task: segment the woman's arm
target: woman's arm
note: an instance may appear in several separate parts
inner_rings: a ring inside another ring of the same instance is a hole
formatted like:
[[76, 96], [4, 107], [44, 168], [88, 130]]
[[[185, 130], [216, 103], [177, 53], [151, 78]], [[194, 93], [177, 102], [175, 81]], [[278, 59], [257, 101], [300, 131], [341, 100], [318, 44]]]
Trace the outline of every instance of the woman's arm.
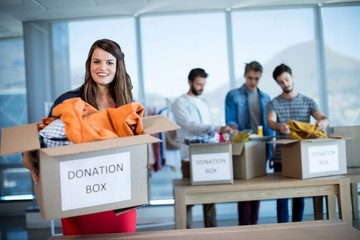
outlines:
[[38, 183], [39, 179], [39, 160], [37, 155], [37, 151], [28, 151], [23, 153], [22, 163], [30, 171], [35, 187]]

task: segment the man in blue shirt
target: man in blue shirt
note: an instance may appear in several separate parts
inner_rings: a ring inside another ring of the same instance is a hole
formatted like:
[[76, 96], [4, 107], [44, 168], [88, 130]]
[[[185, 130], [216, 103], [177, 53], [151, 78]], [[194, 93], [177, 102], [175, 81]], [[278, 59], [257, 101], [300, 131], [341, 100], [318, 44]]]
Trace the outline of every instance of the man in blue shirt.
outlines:
[[[263, 69], [260, 63], [253, 61], [245, 65], [245, 70], [244, 75], [245, 79], [245, 83], [239, 88], [229, 91], [225, 100], [225, 115], [226, 125], [231, 127], [240, 131], [245, 130], [252, 130], [256, 133], [257, 126], [263, 126], [263, 134], [266, 136], [274, 136], [274, 132], [268, 128], [266, 117], [266, 106], [270, 99], [269, 95], [259, 89], [258, 84], [262, 74]], [[258, 220], [258, 215], [260, 203], [259, 201], [243, 201], [245, 202], [238, 202], [239, 225], [248, 225], [257, 224]], [[267, 145], [267, 159], [271, 159], [272, 149], [272, 145]]]

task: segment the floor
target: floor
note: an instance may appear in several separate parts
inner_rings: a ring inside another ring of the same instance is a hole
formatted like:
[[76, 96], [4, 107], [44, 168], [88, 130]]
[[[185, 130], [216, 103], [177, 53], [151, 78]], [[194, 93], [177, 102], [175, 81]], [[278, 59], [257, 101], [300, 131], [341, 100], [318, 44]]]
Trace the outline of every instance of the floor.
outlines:
[[[0, 232], [1, 230], [0, 240], [44, 240], [49, 238], [52, 234], [50, 228], [38, 229], [26, 229], [26, 221], [24, 216], [19, 216], [11, 217], [0, 217]], [[139, 225], [137, 231], [146, 231], [163, 230], [167, 230], [174, 229], [174, 222], [170, 221], [165, 223], [157, 224], [143, 224]], [[237, 219], [222, 219], [218, 221], [218, 226], [233, 226], [237, 224]], [[275, 223], [277, 218], [273, 217], [261, 217], [259, 220], [259, 224]], [[203, 227], [202, 221], [194, 221], [194, 228], [199, 228]], [[313, 220], [313, 215], [304, 215], [304, 221], [309, 221]], [[353, 226], [360, 231], [360, 224], [358, 220], [353, 222]], [[61, 234], [61, 228], [55, 229], [55, 233]]]

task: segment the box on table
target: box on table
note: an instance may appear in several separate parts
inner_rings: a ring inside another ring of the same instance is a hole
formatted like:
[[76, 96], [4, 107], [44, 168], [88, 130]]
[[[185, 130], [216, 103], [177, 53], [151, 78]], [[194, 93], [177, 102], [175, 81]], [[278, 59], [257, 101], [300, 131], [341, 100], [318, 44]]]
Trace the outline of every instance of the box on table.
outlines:
[[231, 144], [228, 142], [223, 142], [219, 143], [199, 143], [189, 144], [190, 165], [191, 185], [203, 185], [216, 184], [233, 183], [233, 168], [232, 161]]
[[327, 138], [325, 139], [290, 140], [283, 139], [274, 141], [277, 144], [281, 144], [282, 176], [303, 179], [326, 176], [343, 174], [347, 173], [345, 139], [335, 139]]
[[232, 151], [233, 165], [234, 179], [249, 179], [266, 175], [266, 140], [271, 137], [258, 137], [245, 142], [239, 143], [232, 143]]
[[149, 196], [147, 144], [161, 141], [149, 134], [178, 129], [177, 125], [161, 115], [143, 117], [144, 134], [107, 140], [83, 143], [51, 148], [40, 148], [38, 132], [36, 123], [2, 129], [2, 136], [1, 155], [36, 150], [39, 157], [39, 183], [35, 188], [35, 193], [39, 204], [41, 215], [45, 220], [69, 217], [93, 213], [111, 210], [117, 210], [118, 212], [148, 204]]
[[338, 127], [334, 127], [330, 128], [330, 135], [346, 137], [346, 151], [347, 167], [349, 168], [353, 167], [357, 168], [360, 167], [360, 126], [342, 126]]

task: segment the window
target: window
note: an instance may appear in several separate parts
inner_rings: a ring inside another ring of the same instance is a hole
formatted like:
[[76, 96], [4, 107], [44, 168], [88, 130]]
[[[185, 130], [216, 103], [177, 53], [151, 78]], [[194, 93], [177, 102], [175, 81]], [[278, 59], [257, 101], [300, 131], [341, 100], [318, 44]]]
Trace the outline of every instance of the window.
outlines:
[[[224, 124], [224, 106], [225, 94], [229, 88], [229, 79], [228, 66], [225, 13], [216, 13], [189, 14], [166, 16], [147, 16], [141, 17], [141, 37], [143, 56], [143, 69], [146, 107], [156, 113], [157, 113], [177, 97], [187, 92], [189, 88], [187, 76], [192, 68], [202, 68], [209, 73], [206, 84], [204, 93], [204, 97], [209, 103], [215, 123], [219, 125]], [[169, 166], [161, 168], [161, 171], [153, 172], [150, 179], [150, 185], [151, 199], [168, 199], [173, 197], [172, 190], [172, 179], [181, 177], [180, 166], [180, 156], [175, 154], [176, 158]], [[169, 161], [165, 159], [165, 164]]]
[[205, 69], [209, 74], [205, 88], [204, 95], [210, 106], [216, 122], [220, 125], [224, 123], [224, 115], [223, 110], [224, 106], [225, 92], [228, 90], [229, 82], [225, 14], [223, 13], [205, 13], [201, 14], [190, 14], [166, 16], [141, 17], [141, 31], [143, 52], [145, 96], [147, 101], [147, 105], [154, 105], [159, 104], [161, 107], [165, 105], [165, 97], [173, 100], [177, 97], [187, 92], [189, 87], [187, 80], [188, 74], [191, 69], [199, 67]]
[[328, 99], [330, 118], [332, 126], [343, 126], [360, 125], [360, 100], [359, 96], [360, 88], [360, 48], [359, 44], [360, 40], [360, 28], [357, 26], [360, 21], [360, 6], [352, 6], [350, 7], [333, 7], [323, 8], [323, 19], [326, 62], [328, 89]]
[[[15, 38], [13, 39], [4, 39], [0, 40], [0, 110], [0, 128], [3, 128], [27, 123], [27, 114], [26, 95], [25, 78], [24, 55], [23, 43], [22, 39]], [[14, 154], [0, 157], [0, 200], [15, 199], [32, 199], [32, 188], [29, 171], [22, 166], [20, 154]]]
[[306, 9], [288, 9], [234, 12], [232, 16], [234, 51], [235, 73], [237, 83], [236, 87], [240, 87], [245, 81], [243, 76], [245, 64], [254, 60], [258, 61], [263, 67], [263, 74], [258, 87], [269, 94], [271, 98], [275, 97], [281, 93], [281, 89], [276, 83], [272, 77], [272, 73], [276, 66], [282, 63], [289, 65], [293, 71], [296, 91], [313, 98], [319, 104], [318, 92], [316, 55], [314, 33], [314, 18], [312, 8]]

